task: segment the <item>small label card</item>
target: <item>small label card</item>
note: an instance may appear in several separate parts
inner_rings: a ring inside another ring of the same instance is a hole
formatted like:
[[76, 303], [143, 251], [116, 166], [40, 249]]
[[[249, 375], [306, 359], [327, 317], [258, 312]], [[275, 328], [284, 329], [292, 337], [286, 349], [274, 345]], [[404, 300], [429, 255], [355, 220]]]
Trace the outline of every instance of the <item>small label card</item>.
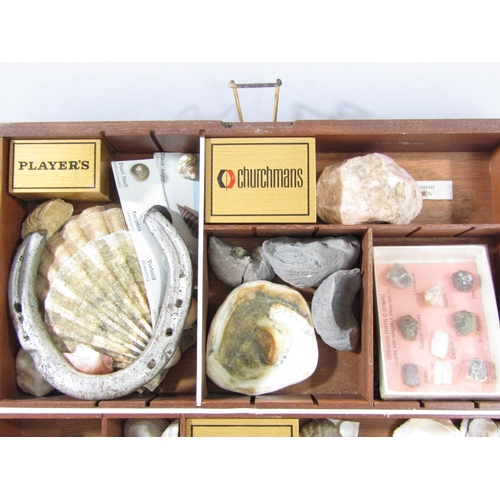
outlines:
[[453, 200], [453, 188], [452, 181], [416, 181], [421, 190], [424, 199], [445, 200]]

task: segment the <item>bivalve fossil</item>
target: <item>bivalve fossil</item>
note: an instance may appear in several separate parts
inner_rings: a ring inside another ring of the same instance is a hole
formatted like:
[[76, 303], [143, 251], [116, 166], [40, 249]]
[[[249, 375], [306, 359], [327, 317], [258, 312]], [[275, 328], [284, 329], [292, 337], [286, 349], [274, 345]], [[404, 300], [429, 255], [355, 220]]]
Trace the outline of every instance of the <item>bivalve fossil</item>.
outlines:
[[360, 251], [360, 243], [354, 236], [348, 235], [346, 236], [332, 236], [315, 239], [303, 239], [287, 237], [282, 237], [266, 240], [263, 244], [263, 255], [268, 260], [276, 274], [285, 282], [295, 287], [317, 287], [324, 279], [335, 271], [352, 268], [357, 261]]
[[360, 328], [353, 312], [353, 301], [361, 286], [361, 279], [360, 270], [356, 268], [351, 270], [341, 270], [334, 273], [324, 280], [314, 293], [312, 301], [312, 316], [316, 330], [326, 344], [338, 350], [353, 351], [356, 347], [360, 337]]
[[208, 377], [221, 388], [235, 392], [250, 395], [258, 395], [273, 392], [305, 380], [315, 371], [318, 361], [318, 347], [309, 307], [307, 303], [300, 293], [287, 286], [266, 281], [252, 281], [239, 286], [230, 293], [218, 310], [211, 324], [207, 342], [206, 368]]
[[274, 278], [275, 274], [270, 264], [262, 255], [262, 246], [257, 247], [252, 253], [241, 247], [229, 245], [215, 236], [211, 236], [209, 240], [208, 257], [211, 267], [218, 279], [229, 286], [235, 287], [249, 281], [264, 280], [270, 281]]

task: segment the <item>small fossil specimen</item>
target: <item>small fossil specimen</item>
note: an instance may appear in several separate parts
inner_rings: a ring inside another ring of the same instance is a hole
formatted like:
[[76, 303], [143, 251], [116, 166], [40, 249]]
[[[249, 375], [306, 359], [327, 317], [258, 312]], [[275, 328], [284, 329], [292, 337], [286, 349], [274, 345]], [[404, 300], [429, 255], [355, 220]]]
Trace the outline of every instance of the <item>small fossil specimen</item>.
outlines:
[[21, 234], [23, 240], [29, 233], [41, 230], [47, 230], [47, 237], [49, 237], [61, 228], [67, 220], [69, 220], [73, 213], [73, 205], [60, 199], [51, 199], [37, 206], [27, 217], [22, 225]]
[[411, 315], [406, 315], [398, 322], [398, 326], [404, 337], [408, 340], [415, 340], [418, 332], [418, 321], [414, 319]]
[[197, 178], [198, 172], [198, 161], [196, 155], [188, 153], [184, 155], [178, 160], [177, 169], [178, 173], [184, 178], [193, 180]]
[[361, 286], [361, 279], [360, 270], [356, 268], [351, 270], [341, 270], [334, 273], [324, 280], [314, 293], [311, 306], [314, 325], [318, 334], [322, 337], [324, 342], [335, 349], [351, 351], [356, 348], [360, 335], [360, 328], [353, 312], [353, 301]]
[[469, 272], [464, 270], [460, 270], [452, 274], [452, 279], [453, 283], [457, 290], [462, 291], [468, 291], [472, 289], [474, 283], [472, 274]]
[[473, 313], [465, 310], [456, 312], [453, 316], [453, 324], [456, 330], [460, 336], [465, 336], [469, 334], [476, 329], [476, 322]]
[[262, 246], [264, 255], [273, 268], [274, 272], [285, 282], [295, 287], [317, 287], [326, 277], [339, 270], [351, 269], [357, 261], [360, 251], [360, 242], [353, 236], [333, 236], [315, 239], [303, 239], [287, 237], [274, 238], [264, 241]]
[[398, 288], [408, 288], [413, 286], [413, 279], [411, 275], [408, 271], [402, 264], [396, 263], [390, 270], [387, 275], [387, 277], [392, 284]]
[[454, 426], [453, 422], [449, 419], [417, 418], [411, 418], [396, 429], [393, 434], [393, 437], [444, 437], [457, 438], [461, 437], [459, 429]]
[[317, 419], [314, 419], [306, 424], [301, 428], [299, 433], [300, 437], [342, 437], [339, 428], [330, 420], [326, 418], [321, 418]]
[[209, 240], [208, 257], [211, 267], [218, 279], [229, 286], [236, 287], [246, 282], [258, 280], [266, 280], [270, 281], [274, 278], [275, 274], [271, 266], [262, 254], [262, 249], [259, 245], [253, 252], [249, 252], [241, 247], [229, 245], [212, 235]]
[[404, 383], [409, 386], [414, 387], [418, 387], [420, 384], [419, 372], [417, 364], [407, 363], [403, 365], [403, 375]]

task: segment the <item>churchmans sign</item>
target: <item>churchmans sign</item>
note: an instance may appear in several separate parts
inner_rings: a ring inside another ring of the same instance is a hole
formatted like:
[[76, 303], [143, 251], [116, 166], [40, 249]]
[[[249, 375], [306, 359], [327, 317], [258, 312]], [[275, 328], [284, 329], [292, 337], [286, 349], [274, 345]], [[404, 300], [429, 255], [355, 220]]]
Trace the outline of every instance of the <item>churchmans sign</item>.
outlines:
[[246, 139], [206, 139], [206, 176], [205, 219], [207, 223], [272, 222], [288, 223], [307, 222], [316, 222], [315, 185], [316, 178], [315, 145], [315, 138], [264, 138]]

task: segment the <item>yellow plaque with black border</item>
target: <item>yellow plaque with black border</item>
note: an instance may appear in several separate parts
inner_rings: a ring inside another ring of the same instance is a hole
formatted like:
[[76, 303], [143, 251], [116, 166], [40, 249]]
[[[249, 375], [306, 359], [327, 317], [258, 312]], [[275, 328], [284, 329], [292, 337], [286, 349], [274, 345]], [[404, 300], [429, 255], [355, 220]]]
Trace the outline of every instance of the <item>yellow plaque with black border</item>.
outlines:
[[315, 138], [213, 138], [206, 140], [206, 170], [205, 217], [206, 223], [242, 223], [246, 222], [267, 223], [285, 223], [316, 222], [316, 167]]
[[299, 419], [275, 418], [189, 418], [186, 421], [186, 437], [299, 437]]
[[26, 200], [41, 200], [55, 197], [78, 201], [110, 201], [110, 194], [109, 175], [111, 155], [104, 144], [100, 139], [80, 139], [52, 140], [35, 139], [31, 140], [12, 140], [10, 144], [10, 169], [9, 192], [19, 198]]

